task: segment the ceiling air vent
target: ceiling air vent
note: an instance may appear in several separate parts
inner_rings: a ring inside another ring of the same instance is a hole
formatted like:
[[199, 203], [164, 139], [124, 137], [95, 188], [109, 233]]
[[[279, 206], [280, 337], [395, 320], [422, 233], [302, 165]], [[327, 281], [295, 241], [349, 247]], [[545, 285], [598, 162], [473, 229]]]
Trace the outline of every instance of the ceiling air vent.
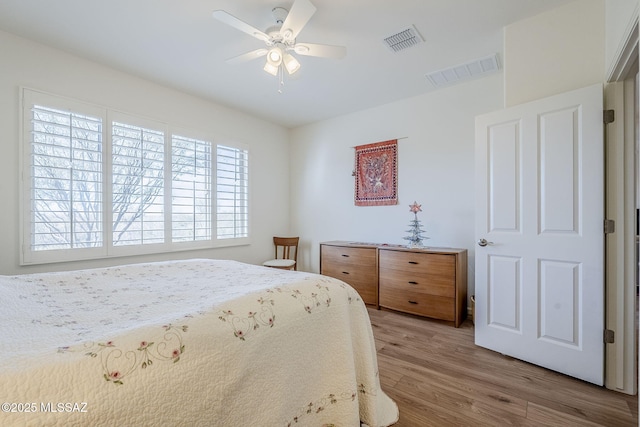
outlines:
[[497, 54], [455, 66], [426, 74], [427, 79], [432, 83], [434, 87], [438, 88], [454, 84], [463, 81], [483, 76], [491, 73], [496, 72], [500, 69]]
[[408, 48], [420, 43], [424, 41], [420, 34], [418, 32], [414, 25], [411, 26], [385, 38], [384, 37], [384, 42], [392, 51], [397, 52]]

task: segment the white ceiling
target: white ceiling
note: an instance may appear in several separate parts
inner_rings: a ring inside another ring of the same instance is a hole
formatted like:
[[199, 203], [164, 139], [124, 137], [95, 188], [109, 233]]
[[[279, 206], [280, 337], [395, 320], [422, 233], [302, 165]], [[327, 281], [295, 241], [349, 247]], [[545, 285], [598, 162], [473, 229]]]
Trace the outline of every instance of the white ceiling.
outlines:
[[[262, 47], [262, 42], [212, 18], [212, 10], [221, 9], [262, 30], [274, 24], [271, 9], [277, 6], [289, 8], [294, 0], [1, 0], [0, 5], [0, 29], [43, 43], [209, 100], [241, 110], [287, 127], [293, 127], [436, 90], [425, 77], [427, 73], [498, 53], [502, 61], [502, 30], [505, 25], [569, 2], [562, 0], [311, 0], [318, 10], [296, 39], [300, 42], [320, 43], [347, 46], [347, 56], [340, 60], [298, 56], [303, 68], [293, 76], [285, 78], [284, 93], [278, 94], [278, 80], [262, 70], [264, 59], [234, 65], [226, 64], [225, 59]], [[426, 42], [394, 54], [383, 42], [384, 38], [414, 24]]]

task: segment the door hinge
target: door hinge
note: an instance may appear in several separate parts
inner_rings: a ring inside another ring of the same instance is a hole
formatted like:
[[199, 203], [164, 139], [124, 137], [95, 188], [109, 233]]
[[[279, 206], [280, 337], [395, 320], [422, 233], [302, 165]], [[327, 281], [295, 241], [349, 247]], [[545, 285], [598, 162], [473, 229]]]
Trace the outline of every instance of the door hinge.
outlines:
[[604, 222], [604, 233], [607, 234], [611, 234], [615, 232], [615, 221], [610, 219], [605, 219]]
[[604, 343], [609, 344], [614, 343], [615, 341], [615, 335], [614, 331], [609, 329], [605, 329], [604, 331], [604, 335], [603, 340], [604, 338]]
[[614, 110], [604, 110], [603, 113], [603, 120], [604, 124], [606, 124], [613, 123], [615, 119], [615, 114]]

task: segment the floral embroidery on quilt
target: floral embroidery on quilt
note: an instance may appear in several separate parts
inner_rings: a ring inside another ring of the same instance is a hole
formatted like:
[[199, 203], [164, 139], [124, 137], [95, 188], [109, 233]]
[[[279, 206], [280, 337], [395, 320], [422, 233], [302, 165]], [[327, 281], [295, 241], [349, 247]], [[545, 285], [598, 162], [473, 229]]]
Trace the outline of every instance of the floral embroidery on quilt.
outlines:
[[218, 319], [226, 323], [232, 328], [234, 336], [243, 341], [262, 326], [271, 328], [275, 325], [276, 317], [274, 307], [278, 298], [290, 296], [299, 302], [304, 310], [309, 314], [329, 308], [332, 302], [331, 286], [338, 286], [348, 292], [346, 298], [349, 304], [360, 299], [356, 292], [351, 290], [344, 284], [329, 278], [306, 277], [304, 281], [312, 280], [317, 283], [311, 287], [307, 286], [295, 287], [279, 286], [265, 290], [255, 301], [260, 305], [254, 310], [250, 310], [244, 315], [235, 310], [226, 308], [219, 311]]
[[234, 336], [244, 341], [247, 335], [259, 328], [261, 325], [265, 326], [274, 327], [275, 315], [270, 306], [264, 306], [260, 308], [260, 313], [251, 311], [244, 317], [234, 314], [232, 310], [221, 310], [222, 314], [218, 317], [221, 321], [226, 322], [232, 327]]
[[367, 394], [372, 396], [376, 396], [375, 388], [366, 386], [361, 383], [358, 386], [358, 391], [349, 391], [338, 394], [331, 393], [322, 397], [315, 402], [311, 402], [300, 408], [298, 414], [293, 417], [286, 423], [286, 427], [291, 427], [298, 423], [305, 417], [320, 413], [327, 409], [329, 407], [341, 403], [355, 402], [358, 393], [363, 394], [361, 395]]
[[306, 294], [297, 289], [290, 290], [292, 297], [297, 299], [303, 306], [305, 311], [309, 313], [321, 307], [330, 307], [331, 301], [330, 290], [328, 286], [322, 283], [329, 283], [330, 281], [323, 279], [319, 279], [319, 283], [313, 286], [318, 290]]
[[135, 349], [121, 349], [114, 341], [85, 343], [81, 348], [65, 347], [60, 347], [57, 352], [75, 352], [84, 351], [85, 355], [99, 360], [102, 368], [104, 380], [119, 385], [123, 385], [123, 379], [139, 369], [145, 369], [157, 362], [167, 362], [178, 363], [185, 350], [182, 334], [187, 332], [188, 325], [176, 326], [169, 324], [163, 326], [164, 333], [158, 341], [141, 341]]

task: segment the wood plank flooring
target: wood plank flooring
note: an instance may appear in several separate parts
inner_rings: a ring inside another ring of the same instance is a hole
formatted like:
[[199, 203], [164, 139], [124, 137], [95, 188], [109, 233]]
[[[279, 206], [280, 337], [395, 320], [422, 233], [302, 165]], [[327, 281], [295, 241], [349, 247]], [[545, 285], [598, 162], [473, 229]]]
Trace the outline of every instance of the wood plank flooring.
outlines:
[[468, 319], [457, 330], [449, 323], [389, 311], [369, 308], [376, 344], [381, 385], [383, 389], [399, 406], [400, 418], [395, 427], [464, 426], [638, 426], [638, 397], [614, 392], [474, 345], [474, 326]]

